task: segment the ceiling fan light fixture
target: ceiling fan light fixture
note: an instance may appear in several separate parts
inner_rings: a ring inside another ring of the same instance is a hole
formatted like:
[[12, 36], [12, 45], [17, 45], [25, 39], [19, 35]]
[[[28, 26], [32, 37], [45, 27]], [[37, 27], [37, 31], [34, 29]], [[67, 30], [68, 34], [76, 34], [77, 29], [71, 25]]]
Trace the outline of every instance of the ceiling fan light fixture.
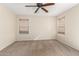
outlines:
[[37, 13], [40, 8], [47, 13], [48, 13], [48, 9], [47, 11], [44, 7], [48, 6], [55, 5], [55, 3], [44, 3], [46, 4], [40, 3], [35, 4], [37, 5], [27, 5], [24, 7], [38, 7], [35, 11], [34, 13]]

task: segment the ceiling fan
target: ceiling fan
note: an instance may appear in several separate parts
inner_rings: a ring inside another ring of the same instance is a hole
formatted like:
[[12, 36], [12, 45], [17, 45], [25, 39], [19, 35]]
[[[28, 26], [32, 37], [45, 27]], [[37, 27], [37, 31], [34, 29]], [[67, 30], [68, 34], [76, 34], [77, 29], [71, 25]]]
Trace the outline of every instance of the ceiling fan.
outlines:
[[38, 13], [37, 12], [40, 8], [47, 13], [48, 13], [48, 10], [43, 7], [54, 5], [56, 3], [44, 3], [46, 4], [40, 3], [35, 4], [37, 5], [25, 5], [25, 7], [38, 7], [35, 11], [34, 13]]

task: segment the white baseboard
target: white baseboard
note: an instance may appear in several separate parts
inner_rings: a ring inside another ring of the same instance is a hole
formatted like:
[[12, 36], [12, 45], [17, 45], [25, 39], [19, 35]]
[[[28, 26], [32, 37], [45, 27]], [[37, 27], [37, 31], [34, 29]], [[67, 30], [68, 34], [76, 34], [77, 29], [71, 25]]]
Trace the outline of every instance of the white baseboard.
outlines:
[[1, 48], [0, 47], [0, 51], [4, 49], [15, 42], [14, 40], [13, 42], [12, 42]]
[[[23, 39], [19, 40], [15, 40], [18, 41], [26, 41], [35, 40], [33, 39]], [[55, 39], [37, 39], [40, 40], [57, 40]]]

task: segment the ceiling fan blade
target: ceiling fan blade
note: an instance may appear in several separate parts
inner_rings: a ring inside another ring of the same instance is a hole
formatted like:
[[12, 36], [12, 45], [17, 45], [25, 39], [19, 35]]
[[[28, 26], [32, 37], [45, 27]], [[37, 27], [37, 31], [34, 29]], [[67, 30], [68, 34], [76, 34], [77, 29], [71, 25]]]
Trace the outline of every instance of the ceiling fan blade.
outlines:
[[49, 13], [47, 12], [49, 11], [44, 8], [40, 8], [43, 10], [47, 13]]
[[39, 9], [39, 6], [35, 11], [36, 14]]
[[37, 7], [37, 5], [25, 5], [25, 7]]
[[45, 4], [41, 5], [43, 6], [48, 6], [56, 4], [54, 3], [47, 3]]

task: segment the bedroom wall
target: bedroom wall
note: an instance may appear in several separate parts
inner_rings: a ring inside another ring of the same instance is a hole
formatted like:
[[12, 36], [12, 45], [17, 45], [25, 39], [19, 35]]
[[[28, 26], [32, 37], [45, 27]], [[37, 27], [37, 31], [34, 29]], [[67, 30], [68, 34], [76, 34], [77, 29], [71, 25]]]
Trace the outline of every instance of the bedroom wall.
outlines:
[[56, 21], [55, 17], [49, 16], [18, 16], [18, 18], [22, 18], [29, 19], [29, 34], [19, 34], [19, 30], [18, 32], [19, 28], [19, 22], [17, 18], [17, 26], [18, 24], [17, 29], [17, 40], [21, 41], [22, 40], [42, 40], [46, 39], [44, 40], [48, 39], [46, 40], [51, 39], [56, 39]]
[[[65, 33], [65, 38], [64, 40], [62, 36], [62, 39], [56, 39], [60, 41], [61, 41], [61, 42], [66, 44], [74, 48], [79, 50], [79, 5], [76, 6], [65, 12], [58, 16], [57, 15], [57, 19], [62, 17], [65, 16], [65, 31], [66, 35]], [[60, 38], [60, 37], [59, 36], [59, 38]]]
[[16, 40], [16, 15], [9, 10], [5, 7], [1, 5], [0, 6], [0, 50], [1, 50], [11, 44]]

